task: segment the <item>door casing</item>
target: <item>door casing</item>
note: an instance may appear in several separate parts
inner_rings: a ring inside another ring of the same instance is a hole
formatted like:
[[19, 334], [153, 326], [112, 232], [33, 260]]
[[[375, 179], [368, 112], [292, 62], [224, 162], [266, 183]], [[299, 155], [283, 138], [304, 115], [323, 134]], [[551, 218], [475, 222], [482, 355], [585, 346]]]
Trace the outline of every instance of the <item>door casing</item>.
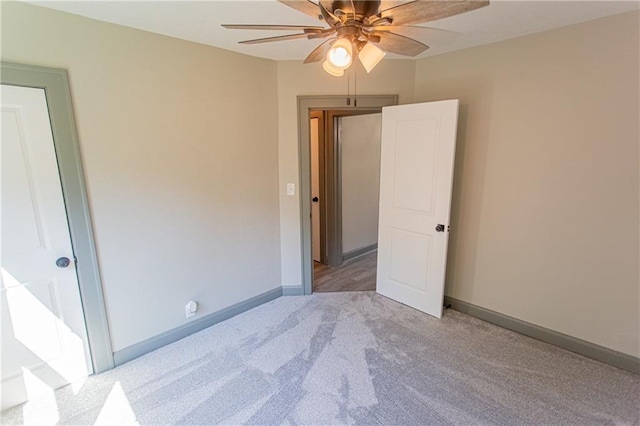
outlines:
[[44, 89], [49, 112], [56, 156], [71, 238], [72, 249], [77, 260], [76, 267], [94, 373], [101, 373], [114, 367], [113, 356], [94, 238], [91, 218], [79, 148], [68, 77], [66, 70], [6, 62], [1, 62], [0, 84]]

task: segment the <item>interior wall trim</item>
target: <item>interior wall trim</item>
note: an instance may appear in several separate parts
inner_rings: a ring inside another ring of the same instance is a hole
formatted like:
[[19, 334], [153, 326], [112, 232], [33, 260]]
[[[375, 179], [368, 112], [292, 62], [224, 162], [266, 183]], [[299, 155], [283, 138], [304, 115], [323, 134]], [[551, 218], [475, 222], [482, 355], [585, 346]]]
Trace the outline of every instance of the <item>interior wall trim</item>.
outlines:
[[377, 249], [377, 243], [371, 245], [352, 250], [343, 254], [342, 258], [343, 262], [354, 258]]
[[304, 290], [302, 286], [283, 286], [282, 289], [282, 295], [285, 296], [297, 296], [304, 295]]
[[113, 354], [114, 361], [116, 366], [121, 365], [145, 354], [153, 351], [223, 321], [282, 296], [282, 287], [278, 287], [210, 314], [198, 319], [194, 320], [175, 328], [115, 352]]
[[570, 351], [636, 374], [640, 374], [640, 359], [596, 344], [561, 333], [493, 311], [453, 298], [445, 296], [444, 300], [445, 305], [450, 304], [452, 309], [516, 332]]

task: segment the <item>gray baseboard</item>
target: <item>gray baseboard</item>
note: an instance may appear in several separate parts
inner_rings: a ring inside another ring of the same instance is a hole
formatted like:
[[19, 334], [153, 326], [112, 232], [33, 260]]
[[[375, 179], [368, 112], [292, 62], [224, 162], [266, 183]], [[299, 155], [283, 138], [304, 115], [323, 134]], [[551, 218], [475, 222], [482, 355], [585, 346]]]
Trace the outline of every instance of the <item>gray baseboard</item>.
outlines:
[[179, 340], [192, 334], [270, 301], [282, 296], [283, 292], [282, 286], [271, 290], [230, 306], [219, 311], [212, 313], [183, 325], [120, 350], [113, 353], [114, 362], [116, 366], [123, 364], [154, 350]]
[[368, 246], [357, 249], [344, 253], [343, 254], [342, 258], [343, 262], [354, 258], [362, 255], [369, 252], [377, 249], [377, 244], [373, 244], [373, 245]]
[[444, 297], [445, 305], [450, 304], [453, 309], [485, 321], [570, 351], [633, 373], [640, 374], [640, 359], [605, 347], [601, 346], [564, 334], [493, 311], [449, 297]]
[[304, 291], [302, 287], [303, 286], [283, 286], [282, 289], [282, 295], [285, 296], [297, 296], [304, 295]]

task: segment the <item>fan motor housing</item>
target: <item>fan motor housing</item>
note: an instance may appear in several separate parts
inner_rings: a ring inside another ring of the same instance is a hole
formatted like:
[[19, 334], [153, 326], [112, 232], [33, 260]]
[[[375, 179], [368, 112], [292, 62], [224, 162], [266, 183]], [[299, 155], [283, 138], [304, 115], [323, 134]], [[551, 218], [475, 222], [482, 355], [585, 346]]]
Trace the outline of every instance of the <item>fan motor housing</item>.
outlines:
[[329, 10], [335, 14], [339, 10], [346, 14], [355, 15], [356, 19], [363, 19], [377, 14], [380, 6], [380, 0], [367, 1], [335, 0], [331, 3]]

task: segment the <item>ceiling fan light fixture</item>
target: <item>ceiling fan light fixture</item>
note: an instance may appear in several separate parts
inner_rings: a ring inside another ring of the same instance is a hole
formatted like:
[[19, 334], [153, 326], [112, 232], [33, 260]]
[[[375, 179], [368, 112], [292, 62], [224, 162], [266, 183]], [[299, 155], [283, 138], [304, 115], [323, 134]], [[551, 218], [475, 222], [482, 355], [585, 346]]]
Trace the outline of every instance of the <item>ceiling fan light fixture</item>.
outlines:
[[339, 77], [343, 76], [344, 72], [344, 70], [337, 68], [332, 65], [328, 59], [323, 62], [323, 69], [332, 76]]
[[327, 54], [327, 59], [333, 67], [342, 70], [347, 69], [351, 65], [353, 58], [353, 49], [351, 41], [345, 38], [339, 38], [332, 46]]
[[383, 59], [386, 53], [369, 41], [359, 52], [358, 56], [367, 73], [370, 73], [373, 68]]
[[427, 37], [435, 31], [450, 33], [449, 31], [417, 26], [419, 24], [450, 17], [481, 8], [489, 5], [491, 0], [465, 0], [384, 2], [377, 0], [277, 0], [277, 2], [310, 16], [324, 21], [324, 26], [260, 24], [224, 24], [223, 27], [230, 29], [297, 31], [297, 33], [240, 41], [244, 44], [255, 44], [300, 39], [326, 39], [305, 58], [304, 63], [320, 62], [324, 59], [323, 68], [331, 75], [342, 76], [357, 56], [368, 74], [385, 57], [385, 51], [395, 54], [416, 57], [430, 47], [415, 38], [400, 35], [394, 31], [401, 28], [414, 28]]

